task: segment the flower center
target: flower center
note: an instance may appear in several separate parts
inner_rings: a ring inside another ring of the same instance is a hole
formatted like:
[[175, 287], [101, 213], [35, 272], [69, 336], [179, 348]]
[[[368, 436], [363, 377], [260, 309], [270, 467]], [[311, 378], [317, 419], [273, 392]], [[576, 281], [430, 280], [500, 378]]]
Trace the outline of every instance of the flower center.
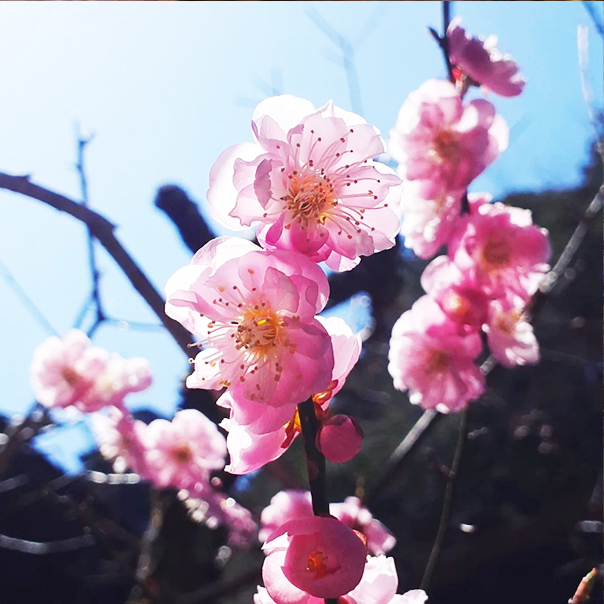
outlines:
[[66, 366], [61, 369], [61, 376], [69, 386], [73, 387], [77, 385], [81, 381], [82, 377], [76, 370], [70, 367]]
[[512, 335], [515, 331], [517, 325], [521, 317], [522, 311], [517, 309], [510, 310], [512, 311], [498, 313], [495, 317], [493, 322], [494, 328], [507, 335]]
[[487, 242], [482, 251], [482, 259], [485, 270], [495, 270], [504, 267], [509, 263], [511, 252], [508, 242], [504, 239], [494, 240], [492, 239]]
[[425, 370], [428, 375], [435, 373], [439, 373], [446, 369], [449, 365], [450, 361], [450, 357], [444, 351], [440, 350], [432, 350], [428, 356], [426, 363]]
[[447, 130], [441, 130], [433, 141], [433, 146], [429, 153], [430, 157], [438, 164], [448, 162], [456, 163], [459, 155], [459, 143], [455, 134]]
[[191, 446], [187, 443], [179, 446], [172, 451], [172, 454], [175, 460], [179, 463], [187, 463], [191, 460], [193, 456], [193, 452]]
[[337, 205], [337, 198], [334, 192], [334, 186], [326, 176], [318, 174], [302, 175], [295, 171], [289, 177], [289, 184], [287, 193], [282, 199], [285, 203], [285, 207], [291, 214], [293, 220], [305, 224], [312, 222], [324, 223], [327, 210]]
[[265, 357], [276, 347], [282, 342], [283, 320], [274, 312], [269, 309], [253, 307], [245, 311], [236, 330], [236, 347], [239, 349], [243, 348], [260, 356]]
[[330, 561], [330, 557], [320, 548], [318, 548], [308, 555], [306, 570], [314, 574], [315, 578], [319, 579], [335, 572], [341, 567], [334, 560]]

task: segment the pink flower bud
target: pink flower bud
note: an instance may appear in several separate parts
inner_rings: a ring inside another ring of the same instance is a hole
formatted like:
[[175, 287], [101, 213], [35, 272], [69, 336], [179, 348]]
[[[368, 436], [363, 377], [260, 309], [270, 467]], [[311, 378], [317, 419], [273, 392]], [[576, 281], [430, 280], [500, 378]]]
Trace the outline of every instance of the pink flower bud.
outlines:
[[325, 422], [320, 428], [317, 434], [316, 441], [316, 445], [319, 450], [330, 461], [336, 463], [350, 461], [360, 450], [363, 438], [363, 432], [360, 426], [356, 420], [346, 415], [334, 415]]

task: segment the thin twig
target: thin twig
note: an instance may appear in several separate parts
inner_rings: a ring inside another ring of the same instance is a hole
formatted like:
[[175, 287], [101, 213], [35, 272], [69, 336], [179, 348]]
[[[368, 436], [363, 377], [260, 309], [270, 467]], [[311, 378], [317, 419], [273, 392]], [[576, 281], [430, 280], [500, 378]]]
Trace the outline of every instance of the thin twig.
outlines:
[[84, 206], [64, 196], [34, 184], [26, 176], [17, 176], [0, 173], [0, 188], [12, 191], [42, 202], [60, 211], [65, 212], [86, 224], [93, 234], [114, 259], [120, 267], [130, 282], [152, 309], [183, 351], [189, 357], [194, 357], [197, 351], [187, 346], [191, 341], [190, 334], [178, 323], [167, 316], [164, 311], [165, 301], [115, 236], [114, 232], [115, 226], [104, 217]]
[[429, 588], [431, 579], [439, 559], [442, 548], [450, 522], [451, 513], [455, 490], [454, 488], [463, 455], [464, 445], [467, 438], [467, 431], [469, 412], [470, 407], [466, 407], [460, 414], [460, 419], [458, 437], [453, 462], [450, 470], [448, 474], [442, 511], [436, 538], [421, 582], [421, 588], [426, 592]]
[[81, 536], [60, 540], [45, 542], [38, 542], [15, 538], [0, 533], [0, 548], [8, 549], [29, 554], [41, 555], [71, 551], [75, 551], [95, 544], [95, 540], [89, 533]]
[[594, 3], [589, 1], [583, 0], [582, 3], [584, 7], [587, 11], [596, 29], [600, 36], [604, 37], [604, 25], [602, 21], [596, 11], [593, 5]]

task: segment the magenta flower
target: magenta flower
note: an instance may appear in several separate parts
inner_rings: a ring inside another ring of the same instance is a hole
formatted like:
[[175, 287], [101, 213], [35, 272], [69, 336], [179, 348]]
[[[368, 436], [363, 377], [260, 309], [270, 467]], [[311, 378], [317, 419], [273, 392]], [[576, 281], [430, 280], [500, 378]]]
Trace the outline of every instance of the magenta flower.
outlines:
[[[225, 470], [234, 474], [244, 474], [258, 469], [283, 455], [297, 436], [302, 432], [297, 410], [292, 410], [290, 419], [274, 430], [267, 433], [256, 434], [249, 425], [243, 424], [239, 410], [241, 405], [234, 402], [231, 394], [227, 392], [219, 400], [217, 404], [230, 410], [231, 419], [223, 420], [220, 426], [228, 431], [227, 446], [230, 457], [230, 463]], [[327, 409], [332, 399], [342, 388], [348, 375], [359, 358], [361, 347], [360, 337], [352, 332], [343, 320], [336, 317], [325, 318], [317, 317], [318, 321], [324, 326], [331, 338], [334, 357], [334, 366], [330, 382], [325, 390], [312, 395], [316, 413], [321, 421], [327, 418]], [[258, 424], [258, 418], [251, 417], [252, 423]]]
[[498, 157], [507, 146], [508, 130], [503, 118], [495, 113], [495, 108], [487, 100], [478, 99], [464, 105], [453, 84], [443, 80], [428, 80], [416, 91], [410, 94], [400, 110], [395, 127], [391, 132], [390, 149], [393, 158], [399, 163], [398, 173], [405, 180], [428, 180], [442, 188], [452, 192], [464, 188]]
[[488, 338], [488, 344], [492, 354], [501, 364], [507, 367], [512, 367], [516, 365], [535, 364], [539, 362], [539, 345], [533, 331], [533, 327], [523, 315], [523, 307], [516, 306], [506, 299], [492, 301], [489, 310], [488, 320], [484, 328]]
[[[396, 543], [396, 539], [380, 521], [374, 518], [369, 510], [361, 505], [361, 501], [356, 497], [348, 497], [343, 503], [330, 503], [330, 513], [348, 527], [362, 533], [367, 541], [367, 547], [370, 552], [376, 555], [384, 554], [392, 549]], [[306, 491], [294, 490], [287, 490], [277, 493], [271, 500], [270, 505], [263, 509], [261, 516], [261, 529], [258, 537], [261, 542], [265, 541], [271, 533], [290, 520], [313, 515], [310, 493]]]
[[447, 317], [436, 302], [427, 296], [423, 296], [413, 306], [411, 310], [405, 312], [394, 325], [390, 342], [388, 371], [393, 378], [395, 388], [402, 391], [410, 390], [410, 403], [418, 404], [424, 408], [434, 408], [443, 413], [460, 410], [466, 407], [468, 402], [480, 396], [484, 390], [484, 376], [474, 363], [482, 348], [480, 336], [476, 333], [463, 334], [459, 332], [458, 325]]
[[508, 54], [504, 55], [496, 47], [498, 39], [494, 36], [490, 36], [486, 39], [469, 36], [461, 26], [461, 20], [458, 16], [450, 24], [447, 31], [451, 63], [457, 67], [473, 84], [481, 85], [485, 89], [505, 97], [517, 96], [523, 91], [525, 80], [520, 74], [518, 66]]
[[283, 249], [301, 252], [316, 262], [325, 261], [332, 270], [350, 270], [364, 256], [392, 247], [399, 228], [398, 206], [400, 195], [398, 188], [400, 181], [390, 168], [372, 160], [384, 151], [384, 144], [377, 129], [369, 125], [359, 116], [336, 107], [330, 102], [318, 110], [308, 101], [289, 95], [268, 98], [259, 104], [253, 115], [252, 126], [257, 142], [237, 145], [224, 151], [212, 168], [207, 197], [212, 213], [217, 220], [230, 229], [239, 230], [258, 224], [257, 238], [263, 247], [270, 250]]
[[341, 414], [337, 414], [326, 419], [320, 426], [316, 436], [316, 448], [324, 455], [326, 459], [334, 463], [343, 463], [348, 461], [355, 457], [360, 451], [364, 434], [362, 429], [356, 420], [349, 416]]
[[145, 458], [146, 448], [146, 435], [147, 425], [139, 420], [135, 420], [128, 412], [117, 407], [110, 407], [108, 416], [97, 413], [92, 416], [92, 427], [102, 456], [106, 459], [113, 462], [113, 469], [120, 474], [129, 468], [143, 478], [148, 478], [147, 466]]
[[290, 420], [298, 403], [327, 388], [331, 379], [334, 360], [331, 341], [328, 333], [315, 316], [325, 305], [329, 290], [327, 279], [319, 267], [302, 255], [286, 251], [266, 252], [249, 242], [226, 236], [210, 242], [195, 254], [190, 265], [179, 270], [168, 280], [166, 313], [200, 336], [203, 348], [195, 360], [195, 371], [187, 380], [187, 387], [194, 388], [219, 389], [226, 386], [231, 396], [232, 419], [255, 433], [266, 434], [279, 428]]
[[160, 487], [173, 487], [181, 489], [192, 489], [199, 483], [209, 485], [211, 471], [223, 469], [226, 452], [226, 444], [225, 439], [214, 424], [200, 412], [194, 409], [187, 409], [177, 412], [171, 422], [163, 419], [156, 419], [147, 426], [146, 437], [146, 457], [148, 472], [147, 478]]
[[365, 567], [366, 549], [360, 538], [349, 528], [334, 518], [313, 516], [290, 520], [271, 534], [263, 547], [266, 557], [262, 571], [263, 581], [270, 596], [278, 604], [306, 604], [311, 596], [319, 598], [337, 598], [347, 593], [356, 587], [360, 581]]
[[461, 200], [465, 190], [451, 190], [439, 183], [428, 180], [415, 180], [403, 182], [401, 205], [403, 216], [401, 230], [404, 240], [405, 247], [413, 250], [418, 257], [425, 259], [435, 256], [442, 246], [447, 244], [453, 233], [458, 221], [461, 209]]
[[106, 350], [92, 345], [90, 340], [82, 331], [73, 329], [62, 338], [50, 337], [34, 351], [31, 370], [31, 381], [37, 400], [43, 405], [49, 407], [63, 407], [73, 406], [83, 412], [96, 411], [106, 406], [121, 405], [124, 398], [128, 393], [146, 389], [151, 384], [152, 376], [148, 362], [143, 358], [124, 359], [115, 353], [110, 355]]
[[491, 298], [498, 298], [514, 295], [526, 301], [536, 292], [545, 274], [549, 269], [550, 246], [547, 230], [535, 226], [532, 221], [532, 216], [529, 210], [507, 206], [500, 203], [490, 204], [486, 195], [472, 195], [470, 199], [470, 214], [464, 217], [466, 227], [458, 229], [449, 246], [448, 254], [451, 259], [473, 284]]
[[[423, 590], [412, 590], [403, 595], [397, 594], [398, 580], [394, 559], [383, 556], [367, 558], [361, 581], [354, 590], [339, 598], [339, 604], [425, 604], [428, 598]], [[276, 604], [264, 588], [260, 587], [254, 597], [254, 604]], [[324, 600], [310, 596], [305, 604], [324, 604]]]

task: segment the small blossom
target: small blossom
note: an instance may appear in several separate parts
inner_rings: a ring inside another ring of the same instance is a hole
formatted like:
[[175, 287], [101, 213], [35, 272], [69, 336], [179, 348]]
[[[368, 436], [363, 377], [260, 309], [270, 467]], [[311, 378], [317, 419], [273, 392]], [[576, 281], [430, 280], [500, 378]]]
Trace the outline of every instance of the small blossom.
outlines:
[[356, 587], [360, 581], [365, 567], [366, 551], [365, 545], [353, 531], [334, 518], [314, 516], [288, 521], [270, 535], [263, 547], [266, 557], [262, 571], [263, 581], [270, 596], [279, 604], [306, 604], [311, 596], [322, 598], [337, 598], [347, 593]]
[[195, 358], [195, 371], [187, 380], [187, 387], [194, 388], [219, 389], [226, 386], [231, 396], [232, 419], [255, 433], [266, 434], [279, 428], [290, 420], [296, 405], [329, 385], [334, 364], [331, 340], [323, 325], [314, 317], [325, 305], [329, 289], [326, 276], [320, 268], [302, 255], [286, 251], [266, 252], [249, 242], [243, 242], [235, 238], [224, 237], [212, 241], [196, 253], [190, 265], [181, 269], [170, 278], [166, 287], [167, 296], [166, 313], [200, 336], [203, 349]]
[[410, 94], [400, 110], [395, 127], [391, 132], [390, 149], [393, 158], [399, 163], [398, 173], [405, 180], [429, 180], [445, 189], [453, 191], [463, 189], [500, 155], [507, 146], [508, 132], [505, 122], [496, 112], [492, 104], [482, 99], [472, 101], [465, 106], [453, 84], [443, 80], [428, 80], [416, 91]]
[[470, 214], [463, 217], [465, 228], [460, 227], [450, 242], [448, 253], [449, 257], [474, 285], [492, 299], [514, 295], [526, 301], [536, 292], [549, 268], [550, 247], [547, 230], [534, 226], [531, 211], [498, 203], [491, 204], [487, 195], [471, 195], [470, 200]]
[[188, 409], [177, 412], [171, 422], [163, 419], [154, 420], [147, 427], [147, 448], [146, 457], [150, 480], [160, 487], [173, 487], [183, 489], [193, 488], [197, 483], [208, 484], [211, 471], [223, 469], [226, 452], [226, 444], [225, 439], [214, 424], [200, 412], [194, 409]]
[[452, 20], [447, 30], [447, 35], [449, 42], [449, 50], [451, 63], [457, 67], [471, 82], [481, 86], [485, 89], [505, 97], [518, 96], [523, 90], [525, 81], [521, 74], [518, 66], [508, 54], [504, 55], [496, 48], [497, 39], [494, 35], [487, 38], [469, 36], [461, 26], [461, 19], [458, 17]]
[[[376, 555], [384, 554], [392, 549], [396, 543], [396, 539], [380, 521], [374, 518], [369, 510], [361, 505], [361, 501], [356, 497], [347, 497], [343, 503], [330, 503], [330, 513], [348, 527], [363, 533], [367, 541], [367, 547], [370, 552]], [[310, 492], [298, 490], [286, 490], [278, 493], [271, 499], [270, 505], [263, 509], [261, 516], [261, 529], [258, 537], [261, 542], [265, 541], [271, 533], [289, 520], [313, 515]]]
[[384, 151], [384, 144], [377, 129], [369, 125], [359, 116], [336, 107], [330, 102], [317, 111], [309, 101], [289, 95], [268, 98], [259, 104], [254, 113], [252, 125], [257, 144], [246, 143], [227, 149], [219, 158], [211, 170], [208, 200], [212, 213], [224, 226], [237, 230], [259, 223], [258, 240], [265, 249], [286, 249], [300, 252], [316, 262], [325, 261], [332, 270], [349, 270], [359, 262], [360, 257], [392, 247], [399, 228], [398, 206], [400, 195], [398, 188], [400, 181], [390, 168], [372, 160]]
[[477, 398], [484, 391], [484, 377], [474, 362], [480, 353], [482, 346], [480, 336], [475, 333], [464, 334], [459, 332], [458, 326], [445, 315], [436, 302], [427, 296], [423, 296], [413, 305], [412, 309], [404, 313], [394, 325], [390, 342], [388, 370], [393, 378], [395, 388], [402, 391], [410, 390], [410, 403], [418, 404], [424, 408], [434, 408], [443, 413], [460, 410], [466, 407], [468, 402]]
[[531, 325], [523, 315], [523, 308], [516, 306], [505, 299], [501, 299], [491, 302], [487, 324], [483, 327], [488, 337], [488, 344], [492, 354], [501, 364], [507, 367], [512, 367], [516, 365], [534, 364], [539, 362], [539, 346]]
[[31, 380], [37, 400], [44, 406], [63, 408], [73, 406], [82, 412], [93, 412], [110, 405], [120, 405], [128, 393], [146, 389], [151, 383], [152, 377], [148, 362], [143, 358], [125, 359], [116, 354], [110, 355], [106, 350], [92, 345], [90, 340], [82, 331], [73, 329], [62, 338], [54, 337], [49, 338], [38, 347], [34, 353], [31, 370]]

